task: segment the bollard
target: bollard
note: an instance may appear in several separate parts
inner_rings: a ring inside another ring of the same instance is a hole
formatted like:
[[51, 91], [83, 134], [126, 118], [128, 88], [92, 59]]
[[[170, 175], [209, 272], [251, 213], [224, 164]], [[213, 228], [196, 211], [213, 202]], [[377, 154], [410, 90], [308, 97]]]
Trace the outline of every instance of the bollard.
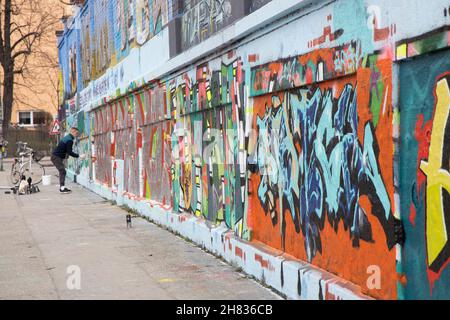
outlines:
[[127, 228], [132, 228], [132, 218], [130, 214], [129, 214], [126, 216]]

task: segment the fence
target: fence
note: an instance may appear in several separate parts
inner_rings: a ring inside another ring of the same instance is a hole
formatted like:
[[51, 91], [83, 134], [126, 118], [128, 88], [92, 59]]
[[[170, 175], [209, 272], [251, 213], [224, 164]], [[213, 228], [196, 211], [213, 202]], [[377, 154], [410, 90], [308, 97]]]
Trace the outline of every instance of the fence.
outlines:
[[23, 142], [27, 142], [29, 147], [37, 151], [43, 152], [47, 155], [50, 155], [51, 151], [56, 145], [57, 141], [57, 137], [49, 135], [49, 128], [46, 126], [40, 126], [42, 127], [28, 128], [10, 128], [8, 134], [8, 138], [7, 157], [13, 157], [16, 155], [17, 147], [17, 142], [21, 141]]

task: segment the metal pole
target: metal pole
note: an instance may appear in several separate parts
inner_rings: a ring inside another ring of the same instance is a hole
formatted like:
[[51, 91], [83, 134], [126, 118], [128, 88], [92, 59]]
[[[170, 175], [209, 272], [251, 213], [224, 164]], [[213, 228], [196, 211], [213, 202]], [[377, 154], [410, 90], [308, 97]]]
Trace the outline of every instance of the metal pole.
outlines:
[[0, 137], [0, 172], [3, 172], [4, 170], [4, 168], [3, 159], [6, 154], [6, 147], [8, 143], [7, 142], [3, 137]]
[[4, 118], [3, 111], [3, 102], [1, 94], [1, 91], [0, 93], [0, 172], [2, 172], [4, 171], [3, 160], [3, 151], [4, 147], [3, 144], [6, 144], [6, 140], [4, 140], [3, 135], [3, 116]]

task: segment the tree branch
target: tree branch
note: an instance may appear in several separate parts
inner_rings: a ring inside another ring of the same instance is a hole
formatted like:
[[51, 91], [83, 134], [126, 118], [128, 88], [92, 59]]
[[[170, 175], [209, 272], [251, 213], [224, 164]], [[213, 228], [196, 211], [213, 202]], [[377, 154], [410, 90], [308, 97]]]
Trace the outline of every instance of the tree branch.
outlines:
[[11, 59], [14, 60], [22, 55], [30, 55], [32, 53], [31, 50], [22, 50], [15, 53], [15, 54], [11, 56]]
[[26, 42], [26, 39], [33, 36], [36, 38], [37, 37], [41, 34], [40, 33], [35, 31], [36, 32], [30, 32], [24, 35], [13, 44], [11, 48], [12, 52], [16, 47], [16, 46], [24, 42]]

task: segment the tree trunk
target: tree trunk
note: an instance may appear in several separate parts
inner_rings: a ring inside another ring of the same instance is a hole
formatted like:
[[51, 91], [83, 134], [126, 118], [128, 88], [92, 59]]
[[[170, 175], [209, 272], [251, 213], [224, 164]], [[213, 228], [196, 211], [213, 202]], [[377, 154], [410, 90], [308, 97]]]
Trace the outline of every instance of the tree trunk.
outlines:
[[2, 9], [4, 16], [4, 20], [0, 21], [3, 25], [0, 31], [3, 32], [1, 53], [2, 55], [1, 60], [2, 58], [1, 64], [3, 68], [3, 98], [4, 117], [2, 125], [3, 136], [7, 139], [9, 127], [11, 119], [13, 100], [14, 74], [14, 59], [12, 59], [11, 36], [11, 0], [5, 0], [4, 6], [4, 10]]
[[13, 103], [13, 98], [14, 76], [14, 67], [11, 62], [4, 71], [3, 92], [3, 97], [4, 117], [2, 125], [2, 129], [3, 135], [5, 139], [7, 138], [11, 120]]

